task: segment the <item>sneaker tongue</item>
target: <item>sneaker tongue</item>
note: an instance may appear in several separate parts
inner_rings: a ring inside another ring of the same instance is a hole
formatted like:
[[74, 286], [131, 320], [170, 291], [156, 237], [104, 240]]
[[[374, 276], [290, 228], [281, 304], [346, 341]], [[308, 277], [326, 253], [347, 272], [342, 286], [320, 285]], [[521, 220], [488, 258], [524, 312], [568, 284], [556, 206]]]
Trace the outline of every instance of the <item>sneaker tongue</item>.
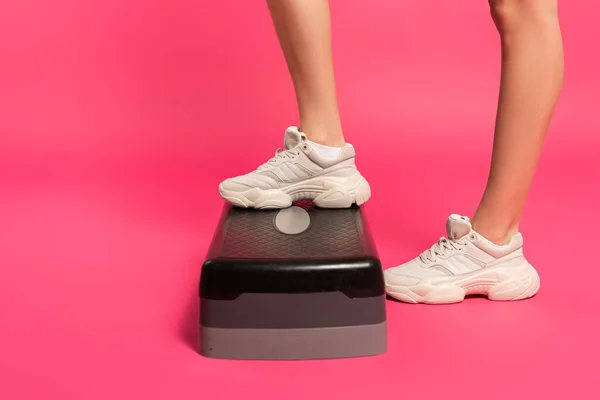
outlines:
[[461, 216], [456, 214], [452, 214], [448, 219], [446, 225], [447, 234], [449, 239], [457, 240], [463, 237], [468, 234], [472, 229], [472, 227], [469, 218]]
[[297, 127], [290, 127], [286, 129], [284, 140], [284, 146], [286, 150], [291, 149], [295, 147], [300, 144], [303, 139], [304, 135], [299, 131]]

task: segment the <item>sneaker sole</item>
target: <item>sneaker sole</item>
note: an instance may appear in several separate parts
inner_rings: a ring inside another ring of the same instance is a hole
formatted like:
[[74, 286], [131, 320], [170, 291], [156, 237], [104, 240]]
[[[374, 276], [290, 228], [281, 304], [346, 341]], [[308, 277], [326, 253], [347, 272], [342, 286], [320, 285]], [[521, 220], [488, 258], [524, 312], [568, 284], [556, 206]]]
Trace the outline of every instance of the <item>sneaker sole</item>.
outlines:
[[523, 300], [534, 296], [540, 288], [540, 279], [538, 273], [528, 262], [521, 267], [490, 267], [468, 274], [460, 275], [449, 281], [447, 280], [441, 283], [422, 283], [412, 286], [397, 286], [386, 283], [386, 291], [389, 296], [402, 302], [413, 304], [449, 304], [462, 302], [467, 295], [485, 295], [489, 300], [498, 301], [512, 301]]
[[219, 189], [221, 197], [232, 205], [243, 208], [266, 209], [280, 209], [290, 207], [294, 201], [311, 200], [317, 207], [326, 208], [348, 208], [355, 204], [359, 206], [365, 203], [371, 197], [371, 190], [367, 181], [358, 172], [354, 175], [342, 178], [338, 177], [324, 176], [315, 177], [301, 182], [291, 184], [279, 189], [266, 189], [255, 188], [242, 192], [226, 190], [220, 184]]

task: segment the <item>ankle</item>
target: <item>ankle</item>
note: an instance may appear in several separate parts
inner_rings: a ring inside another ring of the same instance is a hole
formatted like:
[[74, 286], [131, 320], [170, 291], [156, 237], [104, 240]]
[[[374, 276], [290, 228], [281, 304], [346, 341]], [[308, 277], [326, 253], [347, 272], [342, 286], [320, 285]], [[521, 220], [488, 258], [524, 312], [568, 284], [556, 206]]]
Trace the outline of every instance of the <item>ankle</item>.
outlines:
[[299, 128], [307, 137], [310, 141], [324, 146], [335, 147], [342, 147], [345, 145], [345, 141], [342, 129], [338, 124], [310, 124], [302, 123]]
[[518, 233], [519, 229], [518, 223], [512, 223], [500, 222], [488, 220], [475, 216], [471, 221], [472, 229], [489, 241], [497, 245], [504, 245], [508, 244], [513, 236]]
[[307, 135], [307, 139], [311, 142], [319, 145], [327, 147], [340, 148], [344, 147], [346, 143], [345, 142], [343, 138], [338, 140], [326, 139], [315, 138]]
[[317, 135], [316, 133], [303, 131], [306, 135], [308, 140], [319, 145], [324, 146], [331, 147], [335, 147], [339, 148], [344, 147], [345, 143], [344, 138], [342, 134], [331, 135], [327, 133], [321, 131], [317, 131]]

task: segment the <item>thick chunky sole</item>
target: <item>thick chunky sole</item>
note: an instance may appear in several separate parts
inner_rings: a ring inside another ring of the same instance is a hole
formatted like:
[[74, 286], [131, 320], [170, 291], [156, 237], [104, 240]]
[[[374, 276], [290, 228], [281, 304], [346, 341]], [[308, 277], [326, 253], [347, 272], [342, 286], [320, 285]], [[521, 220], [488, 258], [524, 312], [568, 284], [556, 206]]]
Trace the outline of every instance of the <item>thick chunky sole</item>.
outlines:
[[290, 207], [294, 201], [311, 200], [315, 206], [323, 208], [348, 208], [355, 204], [359, 206], [365, 203], [371, 197], [371, 190], [367, 180], [357, 171], [354, 175], [346, 177], [336, 177], [325, 175], [315, 177], [277, 189], [266, 189], [255, 188], [241, 192], [226, 190], [220, 185], [219, 190], [220, 194], [223, 199], [235, 206], [244, 208], [267, 209], [280, 209]]
[[529, 263], [525, 262], [521, 267], [492, 266], [467, 274], [456, 276], [431, 279], [413, 286], [396, 286], [386, 282], [386, 291], [389, 296], [403, 302], [414, 304], [420, 303], [427, 304], [448, 304], [462, 302], [467, 295], [485, 295], [489, 300], [500, 301], [513, 301], [526, 299], [535, 295], [540, 287], [540, 279], [538, 273]]

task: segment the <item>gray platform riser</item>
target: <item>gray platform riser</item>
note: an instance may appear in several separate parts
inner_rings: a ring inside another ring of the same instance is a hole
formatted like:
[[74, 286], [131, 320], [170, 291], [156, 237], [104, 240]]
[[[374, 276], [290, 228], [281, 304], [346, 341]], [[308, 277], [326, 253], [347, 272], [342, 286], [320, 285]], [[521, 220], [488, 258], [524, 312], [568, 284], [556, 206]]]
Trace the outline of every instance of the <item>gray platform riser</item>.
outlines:
[[344, 358], [370, 356], [382, 354], [387, 351], [387, 343], [386, 322], [377, 324], [358, 326], [327, 328], [299, 329], [233, 329], [206, 327], [200, 327], [200, 352], [204, 357], [245, 360], [298, 360]]
[[242, 295], [235, 300], [219, 300], [201, 299], [200, 316], [200, 322], [203, 327], [226, 328], [273, 329], [317, 328], [368, 325], [378, 324], [386, 321], [385, 303], [385, 296], [362, 298], [350, 298], [339, 292], [330, 292], [326, 293], [290, 294], [279, 294], [247, 293]]

